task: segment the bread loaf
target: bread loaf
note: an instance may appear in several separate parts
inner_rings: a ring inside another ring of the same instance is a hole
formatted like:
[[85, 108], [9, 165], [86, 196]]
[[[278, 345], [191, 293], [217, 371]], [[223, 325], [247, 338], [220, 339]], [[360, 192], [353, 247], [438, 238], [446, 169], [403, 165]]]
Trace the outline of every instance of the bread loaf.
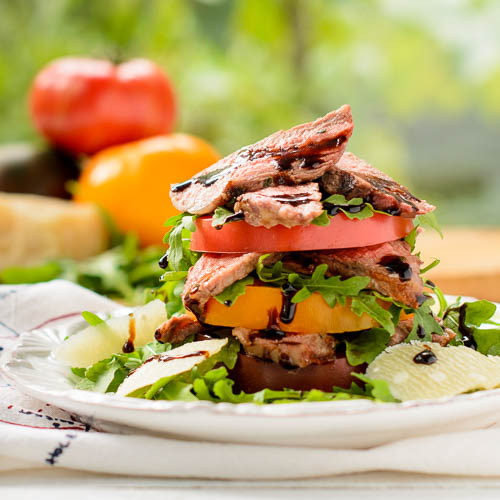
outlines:
[[58, 199], [34, 195], [0, 193], [0, 269], [15, 266], [31, 266], [52, 258], [67, 257], [80, 260], [104, 251], [108, 244], [108, 231], [98, 209], [94, 205], [80, 204]]

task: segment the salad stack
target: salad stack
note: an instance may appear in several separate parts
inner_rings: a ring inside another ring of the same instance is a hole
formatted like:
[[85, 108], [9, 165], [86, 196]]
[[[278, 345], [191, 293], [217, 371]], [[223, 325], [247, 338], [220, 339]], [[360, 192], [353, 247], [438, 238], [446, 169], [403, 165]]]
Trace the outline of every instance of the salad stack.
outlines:
[[[128, 337], [124, 354], [113, 355], [90, 373], [96, 383], [104, 375], [114, 382], [104, 389], [134, 397], [257, 403], [344, 399], [365, 397], [385, 401], [444, 396], [500, 384], [500, 369], [487, 368], [485, 360], [497, 367], [497, 360], [483, 356], [497, 345], [498, 331], [478, 328], [493, 317], [496, 306], [486, 301], [448, 306], [440, 290], [423, 276], [437, 261], [424, 268], [414, 245], [423, 226], [439, 230], [433, 211], [435, 207], [415, 197], [403, 186], [345, 149], [353, 130], [350, 106], [343, 106], [321, 118], [272, 135], [223, 158], [191, 179], [171, 186], [170, 196], [175, 207], [182, 213], [166, 222], [172, 226], [165, 239], [170, 248], [159, 264], [165, 271], [158, 295], [165, 300], [168, 316], [155, 331], [155, 342], [142, 347]], [[88, 362], [75, 368], [81, 384], [89, 383]], [[481, 376], [470, 378], [471, 368]], [[110, 378], [110, 366], [116, 367]]]

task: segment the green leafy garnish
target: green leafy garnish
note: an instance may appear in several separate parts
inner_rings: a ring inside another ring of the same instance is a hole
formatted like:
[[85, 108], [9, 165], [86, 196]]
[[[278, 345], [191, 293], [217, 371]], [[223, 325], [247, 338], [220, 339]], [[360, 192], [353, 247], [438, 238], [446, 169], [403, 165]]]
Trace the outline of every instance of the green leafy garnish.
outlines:
[[199, 216], [183, 213], [168, 219], [165, 223], [166, 226], [173, 226], [167, 233], [164, 238], [164, 243], [168, 243], [169, 247], [168, 254], [168, 271], [187, 271], [199, 258], [199, 254], [189, 249], [191, 235], [196, 229], [195, 220]]
[[148, 301], [159, 299], [166, 303], [166, 307], [167, 315], [170, 319], [171, 316], [185, 313], [185, 309], [182, 300], [181, 295], [185, 284], [185, 280], [180, 280], [178, 281], [166, 281], [163, 285], [158, 288], [150, 289], [147, 298]]
[[259, 259], [256, 268], [256, 273], [260, 281], [267, 283], [273, 283], [278, 286], [280, 286], [288, 281], [288, 273], [283, 271], [283, 262], [279, 261], [275, 262], [272, 267], [265, 266], [265, 261], [271, 254], [263, 254]]
[[358, 378], [365, 383], [365, 387], [364, 391], [367, 396], [377, 401], [386, 402], [398, 402], [398, 400], [393, 397], [390, 390], [388, 382], [384, 380], [371, 379], [365, 375], [357, 373], [353, 373], [353, 377], [354, 376]]
[[[289, 283], [298, 290], [292, 299], [292, 303], [299, 303], [305, 300], [315, 292], [319, 292], [331, 308], [338, 302], [344, 306], [348, 297], [352, 299], [351, 309], [360, 317], [364, 312], [372, 317], [390, 332], [394, 334], [394, 317], [395, 311], [384, 309], [376, 300], [375, 292], [369, 291], [363, 291], [369, 284], [370, 278], [366, 276], [359, 276], [343, 279], [339, 276], [325, 277], [328, 268], [327, 264], [318, 265], [311, 276], [290, 272], [285, 269], [281, 261], [274, 263], [272, 267], [265, 266], [264, 263], [269, 254], [266, 254], [260, 257], [256, 270], [257, 275], [260, 280], [274, 286], [282, 286]], [[391, 298], [380, 296], [385, 300], [393, 302]]]
[[333, 276], [326, 279], [325, 274], [328, 269], [327, 264], [321, 264], [315, 268], [314, 272], [309, 278], [295, 273], [288, 274], [288, 282], [299, 290], [292, 299], [292, 303], [298, 303], [306, 299], [314, 292], [319, 292], [331, 308], [334, 307], [337, 301], [344, 305], [346, 301], [346, 297], [350, 297], [358, 295], [360, 291], [368, 285], [370, 278], [357, 276], [342, 280], [339, 276]]
[[328, 268], [327, 264], [322, 264], [316, 267], [312, 275], [309, 276], [287, 271], [283, 266], [281, 261], [276, 262], [272, 267], [268, 267], [263, 264], [269, 253], [261, 256], [257, 265], [256, 272], [258, 277], [261, 281], [273, 284], [277, 286], [281, 286], [289, 283], [295, 287], [298, 291], [292, 299], [292, 303], [298, 303], [306, 299], [314, 292], [319, 292], [330, 306], [334, 307], [337, 301], [344, 305], [347, 297], [355, 296], [368, 285], [370, 278], [357, 276], [342, 280], [339, 276], [325, 277]]
[[[335, 194], [322, 201], [323, 204], [328, 204], [337, 206], [350, 220], [356, 219], [361, 220], [372, 217], [376, 213], [380, 213], [389, 216], [389, 214], [385, 212], [377, 210], [370, 203], [366, 202], [361, 198], [353, 198], [348, 200], [344, 195], [339, 194]], [[354, 213], [344, 209], [343, 207], [350, 206], [362, 206], [358, 212]]]
[[236, 302], [237, 298], [245, 294], [246, 286], [254, 284], [254, 277], [248, 276], [244, 278], [235, 282], [228, 287], [222, 292], [214, 297], [218, 302], [227, 305], [232, 305]]
[[[330, 393], [318, 390], [302, 391], [289, 389], [277, 390], [265, 389], [251, 394], [235, 391], [233, 380], [229, 378], [229, 372], [235, 365], [240, 347], [239, 341], [232, 339], [220, 352], [210, 357], [189, 371], [169, 377], [162, 378], [150, 386], [138, 390], [129, 396], [157, 400], [174, 400], [191, 401], [202, 400], [231, 403], [277, 404], [297, 402], [344, 400], [351, 399], [370, 399], [380, 402], [390, 402], [394, 401], [386, 382], [370, 379], [362, 375], [358, 377], [364, 384], [364, 386], [353, 383], [349, 389], [334, 387]], [[72, 368], [73, 380], [77, 388], [102, 392], [115, 392], [126, 376], [152, 356], [171, 350], [171, 345], [153, 342], [129, 354], [116, 354], [87, 368]], [[353, 342], [352, 353], [355, 349]]]
[[441, 239], [443, 238], [443, 234], [436, 216], [434, 212], [429, 212], [429, 213], [417, 216], [415, 221], [418, 226], [434, 230], [440, 235]]
[[436, 258], [433, 262], [428, 265], [420, 270], [420, 275], [424, 274], [438, 265], [439, 265], [440, 261], [440, 260]]
[[330, 223], [330, 218], [326, 210], [323, 210], [322, 213], [311, 221], [311, 224], [318, 226], [328, 226]]
[[356, 366], [365, 363], [371, 363], [387, 346], [391, 335], [387, 330], [380, 328], [374, 328], [370, 330], [361, 332], [348, 340], [345, 340], [347, 360], [351, 366]]
[[428, 280], [424, 280], [424, 282], [425, 286], [430, 288], [434, 291], [433, 292], [438, 300], [439, 306], [439, 310], [437, 314], [438, 317], [441, 318], [443, 317], [444, 313], [448, 306], [447, 301], [443, 293], [439, 287], [432, 283], [432, 286]]
[[15, 267], [7, 268], [1, 271], [0, 272], [0, 283], [7, 284], [13, 284], [24, 283], [29, 284], [48, 281], [58, 278], [63, 272], [63, 267], [58, 261], [52, 261], [33, 267]]
[[104, 323], [104, 320], [100, 318], [100, 317], [93, 313], [88, 311], [82, 311], [82, 316], [88, 324], [92, 326], [96, 326], [102, 323]]
[[131, 370], [138, 368], [141, 364], [152, 356], [165, 352], [171, 349], [171, 345], [167, 343], [161, 343], [155, 341], [135, 350], [131, 353], [124, 354], [124, 353], [115, 354], [108, 358], [100, 361], [87, 368], [72, 368], [71, 370], [74, 376], [74, 382], [77, 388], [85, 390], [92, 390], [98, 392], [116, 392], [117, 389]]
[[433, 333], [438, 334], [443, 334], [443, 329], [431, 311], [431, 305], [435, 302], [430, 296], [419, 308], [406, 310], [414, 314], [413, 327], [405, 342], [409, 342], [413, 340], [424, 341], [431, 341]]
[[418, 233], [418, 225], [415, 225], [411, 232], [406, 236], [405, 235], [404, 239], [409, 245], [411, 250], [411, 252], [413, 252], [415, 248], [416, 240]]
[[354, 313], [360, 316], [365, 313], [372, 317], [374, 319], [385, 329], [392, 334], [395, 332], [395, 326], [393, 320], [393, 316], [390, 310], [384, 309], [377, 301], [377, 299], [374, 295], [367, 292], [364, 292], [352, 298], [351, 308]]
[[69, 259], [60, 259], [47, 262], [38, 266], [9, 268], [0, 271], [0, 283], [34, 283], [56, 279], [65, 279], [76, 283], [100, 294], [121, 299], [130, 304], [140, 304], [145, 302], [145, 289], [157, 286], [162, 272], [157, 263], [165, 251], [161, 246], [151, 246], [144, 249], [140, 248], [137, 236], [131, 233], [122, 238], [118, 245], [98, 255], [82, 261], [76, 261]]
[[496, 305], [486, 300], [481, 300], [473, 302], [467, 303], [465, 307], [465, 321], [469, 324], [475, 326], [480, 326], [488, 321], [495, 314], [496, 310]]
[[479, 328], [484, 325], [497, 325], [499, 324], [491, 320], [496, 311], [496, 305], [486, 300], [478, 300], [480, 301], [469, 302], [461, 304], [456, 303], [448, 307], [443, 316], [443, 321], [445, 326], [455, 331], [457, 335], [453, 342], [454, 345], [463, 345], [463, 341], [464, 333], [477, 344], [477, 351], [486, 355], [500, 355], [500, 329], [496, 328]]
[[214, 212], [212, 216], [212, 221], [211, 225], [216, 228], [221, 228], [226, 222], [227, 217], [235, 215], [234, 214], [234, 212], [224, 207], [217, 207]]

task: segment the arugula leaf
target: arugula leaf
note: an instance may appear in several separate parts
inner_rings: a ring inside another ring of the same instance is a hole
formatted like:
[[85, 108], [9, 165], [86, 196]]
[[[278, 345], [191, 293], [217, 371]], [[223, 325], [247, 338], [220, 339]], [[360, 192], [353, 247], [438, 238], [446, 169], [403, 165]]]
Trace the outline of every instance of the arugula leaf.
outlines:
[[147, 298], [148, 302], [155, 299], [159, 299], [166, 303], [166, 307], [167, 315], [169, 318], [175, 315], [186, 313], [181, 296], [183, 291], [185, 280], [180, 280], [178, 281], [166, 281], [161, 287], [149, 290]]
[[371, 399], [383, 402], [391, 402], [395, 401], [390, 392], [388, 385], [385, 381], [371, 380], [364, 376], [365, 390], [353, 382], [350, 389], [334, 387], [330, 393], [319, 390], [301, 391], [290, 389], [276, 390], [264, 389], [255, 393], [247, 393], [243, 392], [235, 393], [234, 388], [234, 381], [228, 378], [228, 372], [224, 366], [210, 371], [193, 381], [193, 392], [198, 399], [236, 404], [246, 403], [263, 404], [278, 404], [300, 402], [325, 401], [357, 399]]
[[468, 324], [475, 326], [480, 326], [484, 323], [491, 319], [491, 317], [495, 314], [496, 310], [496, 305], [486, 300], [480, 300], [476, 301], [467, 303], [466, 308], [465, 319]]
[[323, 200], [323, 204], [330, 204], [340, 206], [355, 206], [363, 204], [364, 202], [362, 198], [355, 198], [347, 200], [345, 196], [340, 194], [334, 194]]
[[478, 352], [487, 355], [500, 355], [500, 329], [488, 328], [478, 328], [485, 324], [498, 324], [491, 320], [496, 311], [496, 305], [486, 300], [480, 300], [461, 304], [456, 303], [448, 307], [443, 317], [443, 321], [445, 326], [456, 331], [457, 335], [454, 341], [454, 345], [464, 345], [463, 336], [463, 332], [476, 343]]
[[440, 236], [443, 240], [443, 234], [436, 216], [434, 212], [429, 212], [429, 213], [417, 216], [415, 222], [421, 227], [435, 230]]
[[345, 297], [358, 295], [368, 284], [371, 278], [357, 276], [342, 280], [339, 276], [333, 276], [325, 279], [325, 274], [328, 269], [327, 264], [321, 264], [315, 268], [311, 277], [303, 277], [296, 273], [292, 273], [288, 275], [288, 282], [300, 290], [292, 299], [292, 303], [298, 303], [304, 300], [314, 292], [319, 292], [331, 308], [334, 307], [338, 299], [341, 304], [345, 304]]
[[235, 282], [225, 289], [219, 294], [214, 297], [218, 302], [229, 306], [233, 305], [236, 301], [238, 297], [245, 294], [246, 286], [254, 284], [254, 277], [248, 276], [244, 278]]
[[264, 262], [270, 254], [263, 254], [259, 259], [256, 268], [256, 273], [260, 281], [270, 283], [274, 283], [277, 285], [281, 285], [287, 282], [288, 278], [288, 273], [283, 271], [283, 265], [282, 261], [278, 261], [274, 264], [272, 268], [265, 266]]
[[424, 285], [429, 288], [433, 290], [433, 292], [438, 300], [439, 306], [440, 306], [439, 310], [437, 314], [438, 317], [441, 318], [443, 317], [444, 313], [448, 306], [447, 301], [443, 293], [439, 287], [433, 283], [428, 280], [424, 280]]
[[[355, 219], [362, 220], [371, 217], [376, 213], [380, 213], [389, 216], [389, 214], [375, 209], [372, 204], [366, 202], [361, 198], [354, 198], [347, 200], [345, 196], [340, 194], [335, 194], [323, 200], [323, 204], [336, 206], [341, 211], [351, 220]], [[344, 208], [350, 206], [359, 206], [361, 209], [357, 212], [353, 212], [349, 211]]]
[[226, 207], [217, 207], [213, 213], [211, 226], [217, 228], [221, 228], [226, 222], [227, 217], [234, 215], [234, 212], [225, 208]]
[[[271, 269], [263, 264], [269, 253], [260, 257], [256, 270], [257, 275], [260, 280], [278, 286], [283, 286], [288, 282], [298, 290], [292, 299], [292, 303], [299, 303], [305, 300], [315, 292], [319, 292], [331, 308], [338, 302], [345, 306], [347, 297], [353, 297], [351, 308], [359, 317], [366, 312], [390, 332], [394, 333], [394, 317], [397, 309], [386, 310], [377, 303], [375, 292], [360, 293], [370, 283], [370, 278], [366, 276], [356, 276], [346, 279], [336, 276], [326, 278], [325, 275], [328, 268], [327, 264], [322, 264], [316, 267], [311, 277], [286, 271], [281, 261], [276, 262]], [[391, 298], [379, 296], [385, 300], [393, 302]], [[403, 305], [395, 304], [399, 307], [404, 307]], [[399, 316], [399, 309], [396, 314]]]
[[186, 278], [188, 274], [188, 271], [166, 271], [160, 278], [161, 281], [178, 281], [182, 280]]
[[102, 392], [116, 392], [117, 388], [123, 381], [130, 371], [138, 367], [145, 361], [152, 356], [165, 352], [171, 349], [171, 345], [167, 343], [161, 343], [155, 341], [135, 350], [134, 352], [126, 354], [123, 353], [115, 354], [110, 357], [100, 361], [87, 368], [72, 368], [71, 371], [77, 377], [76, 384], [77, 388]]
[[473, 337], [477, 345], [477, 350], [481, 353], [487, 355], [493, 355], [500, 356], [500, 329], [474, 329]]
[[330, 223], [330, 218], [326, 210], [323, 210], [322, 213], [311, 221], [311, 224], [318, 226], [328, 226]]
[[[363, 375], [358, 376], [365, 384], [364, 388], [353, 383], [350, 389], [332, 388], [332, 392], [324, 392], [319, 390], [301, 391], [288, 389], [278, 390], [264, 389], [255, 393], [235, 392], [234, 381], [229, 378], [229, 372], [235, 365], [240, 344], [233, 339], [219, 352], [188, 372], [156, 381], [151, 387], [139, 390], [131, 396], [159, 400], [177, 400], [190, 401], [203, 400], [232, 403], [277, 404], [305, 401], [327, 401], [365, 398], [377, 401], [394, 401], [391, 395], [386, 382], [369, 379]], [[170, 349], [170, 345], [153, 342], [129, 354], [116, 354], [105, 360], [100, 361], [87, 369], [74, 368], [72, 371], [77, 380], [75, 384], [77, 388], [104, 392], [115, 392], [129, 372], [139, 366], [152, 355], [159, 354]]]
[[377, 401], [386, 402], [397, 402], [399, 401], [392, 396], [388, 382], [384, 380], [371, 379], [365, 375], [357, 373], [353, 373], [353, 376], [355, 376], [364, 382], [365, 382], [365, 393]]
[[345, 341], [346, 347], [346, 354], [347, 360], [351, 366], [356, 366], [365, 363], [371, 363], [386, 347], [392, 335], [387, 330], [379, 328], [374, 328], [368, 331], [360, 333], [355, 337]]
[[[443, 330], [441, 326], [432, 313], [431, 306], [434, 302], [433, 298], [429, 298], [418, 308], [409, 310], [409, 312], [413, 312], [414, 316], [413, 325], [412, 329], [405, 341], [407, 343], [413, 340], [424, 341], [431, 341], [433, 333], [442, 334]], [[422, 338], [417, 334], [421, 332]]]
[[393, 334], [395, 330], [395, 326], [393, 322], [393, 318], [392, 314], [389, 310], [385, 309], [377, 302], [377, 298], [372, 294], [364, 292], [352, 298], [351, 307], [352, 310], [356, 315], [361, 316], [364, 312], [374, 319], [386, 330], [391, 334]]
[[420, 275], [424, 274], [438, 265], [439, 265], [440, 261], [441, 260], [436, 258], [433, 262], [428, 265], [420, 270]]
[[0, 283], [6, 284], [31, 283], [35, 283], [49, 281], [57, 278], [63, 273], [63, 268], [60, 263], [53, 261], [33, 267], [12, 267], [4, 269], [0, 272]]
[[416, 242], [416, 239], [418, 235], [418, 225], [416, 225], [408, 235], [404, 237], [404, 241], [406, 241], [409, 245], [412, 253], [414, 251]]
[[355, 212], [355, 213], [347, 211], [341, 208], [340, 209], [345, 215], [347, 217], [351, 220], [358, 219], [356, 220], [361, 220], [372, 217], [373, 216], [375, 212], [380, 213], [381, 212], [376, 211], [372, 208], [370, 204], [366, 204], [359, 212]]
[[92, 326], [96, 326], [102, 323], [104, 323], [104, 320], [100, 318], [100, 317], [93, 313], [88, 311], [82, 311], [82, 316], [88, 324]]
[[198, 252], [192, 252], [189, 248], [191, 233], [196, 231], [195, 221], [198, 216], [185, 213], [167, 219], [165, 226], [173, 226], [171, 230], [167, 232], [164, 238], [164, 243], [168, 243], [169, 247], [168, 254], [168, 269], [171, 271], [188, 271], [191, 266], [198, 260], [199, 256]]

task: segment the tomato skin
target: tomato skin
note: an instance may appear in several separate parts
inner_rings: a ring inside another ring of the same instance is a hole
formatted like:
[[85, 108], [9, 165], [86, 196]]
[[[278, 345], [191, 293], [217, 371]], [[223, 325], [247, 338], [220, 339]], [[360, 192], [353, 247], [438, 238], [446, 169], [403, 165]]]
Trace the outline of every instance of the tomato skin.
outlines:
[[84, 58], [63, 58], [54, 61], [40, 71], [35, 78], [30, 91], [29, 105], [32, 118], [39, 131], [51, 142], [66, 150], [76, 153], [92, 154], [106, 147], [160, 134], [168, 133], [172, 130], [176, 116], [176, 103], [173, 89], [168, 79], [162, 70], [152, 62], [145, 59], [134, 59], [117, 66], [106, 60]]
[[252, 226], [244, 221], [233, 222], [226, 224], [218, 230], [211, 226], [212, 219], [204, 217], [196, 220], [197, 229], [192, 235], [190, 248], [194, 251], [220, 253], [281, 252], [363, 247], [396, 240], [405, 236], [413, 229], [412, 219], [375, 213], [372, 217], [361, 220], [349, 220], [342, 212], [331, 219], [329, 226], [320, 226], [312, 225], [287, 228], [280, 225], [269, 229]]
[[136, 232], [142, 245], [161, 244], [166, 230], [164, 226], [165, 220], [179, 212], [172, 205], [168, 193], [170, 184], [179, 182], [216, 162], [220, 158], [212, 146], [200, 138], [185, 134], [172, 134], [158, 136], [108, 148], [98, 153], [86, 162], [79, 179], [75, 202], [94, 202], [106, 210], [122, 232]]
[[356, 373], [364, 373], [367, 365], [363, 364], [353, 367], [349, 364], [344, 356], [338, 357], [333, 361], [321, 364], [312, 364], [303, 368], [288, 369], [277, 363], [263, 360], [240, 352], [235, 366], [230, 372], [230, 376], [236, 383], [237, 388], [247, 393], [257, 392], [265, 388], [273, 390], [293, 389], [302, 391], [316, 389], [331, 393], [334, 386], [345, 388], [350, 388], [352, 381], [361, 386], [360, 380], [351, 374]]

